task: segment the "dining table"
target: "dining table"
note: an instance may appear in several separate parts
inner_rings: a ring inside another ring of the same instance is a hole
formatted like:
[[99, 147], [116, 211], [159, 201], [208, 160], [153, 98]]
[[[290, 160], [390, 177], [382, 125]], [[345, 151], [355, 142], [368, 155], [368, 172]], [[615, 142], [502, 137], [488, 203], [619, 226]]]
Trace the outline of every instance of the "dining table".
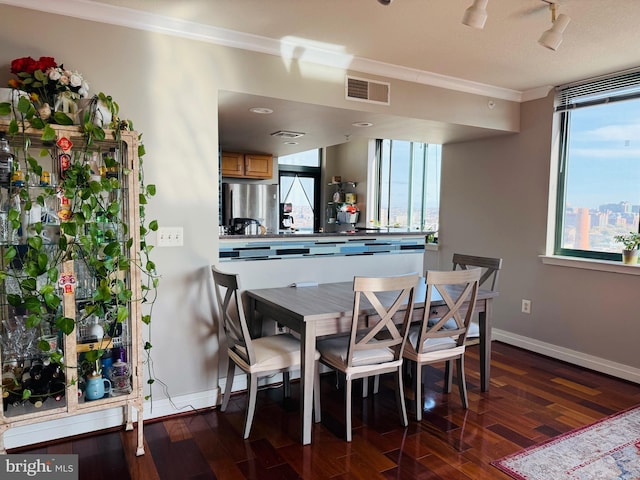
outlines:
[[[264, 321], [270, 319], [298, 334], [301, 342], [301, 370], [300, 374], [301, 420], [301, 439], [303, 446], [311, 443], [313, 405], [313, 392], [316, 343], [318, 338], [350, 331], [354, 297], [353, 282], [337, 282], [284, 287], [251, 289], [245, 291], [248, 306], [247, 317], [252, 336], [261, 336]], [[481, 390], [485, 392], [489, 390], [491, 345], [491, 330], [492, 300], [499, 295], [496, 291], [479, 289], [474, 310], [478, 313], [479, 330]], [[424, 314], [426, 291], [426, 282], [422, 277], [415, 290], [415, 299], [413, 321], [420, 321]], [[429, 318], [438, 318], [448, 310], [438, 291], [434, 289], [430, 306]], [[368, 305], [362, 304], [359, 317], [366, 318]], [[453, 295], [459, 286], [447, 286]]]

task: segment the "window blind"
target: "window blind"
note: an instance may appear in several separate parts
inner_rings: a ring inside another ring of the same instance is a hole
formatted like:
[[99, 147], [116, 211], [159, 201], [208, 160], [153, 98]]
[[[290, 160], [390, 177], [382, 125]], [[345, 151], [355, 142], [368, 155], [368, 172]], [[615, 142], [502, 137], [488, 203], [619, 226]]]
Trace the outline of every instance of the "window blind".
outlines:
[[564, 111], [572, 109], [638, 98], [640, 98], [640, 68], [619, 73], [558, 87], [557, 90], [557, 98], [556, 111]]

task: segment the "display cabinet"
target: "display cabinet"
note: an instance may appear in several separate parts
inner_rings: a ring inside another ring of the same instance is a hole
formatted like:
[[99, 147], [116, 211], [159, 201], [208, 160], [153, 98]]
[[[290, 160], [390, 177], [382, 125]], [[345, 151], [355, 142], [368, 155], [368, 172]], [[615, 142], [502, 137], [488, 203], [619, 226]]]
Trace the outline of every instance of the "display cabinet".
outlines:
[[137, 455], [144, 455], [143, 430], [141, 291], [138, 250], [140, 243], [138, 134], [132, 131], [120, 131], [116, 140], [113, 132], [106, 130], [106, 139], [89, 141], [79, 127], [52, 125], [55, 137], [43, 139], [43, 131], [29, 129], [9, 133], [9, 123], [0, 121], [0, 132], [7, 140], [13, 155], [10, 180], [1, 174], [7, 163], [0, 162], [0, 354], [3, 408], [0, 418], [0, 452], [5, 453], [3, 435], [9, 428], [117, 407], [123, 409], [125, 429], [134, 430], [133, 408], [137, 411]]

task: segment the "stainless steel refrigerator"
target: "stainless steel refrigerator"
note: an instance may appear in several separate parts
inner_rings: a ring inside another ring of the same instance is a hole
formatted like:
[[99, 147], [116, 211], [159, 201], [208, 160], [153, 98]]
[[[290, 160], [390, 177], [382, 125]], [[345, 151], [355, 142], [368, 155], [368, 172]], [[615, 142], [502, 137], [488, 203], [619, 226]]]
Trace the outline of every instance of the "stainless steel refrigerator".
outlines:
[[278, 233], [278, 184], [223, 183], [222, 184], [222, 198], [223, 226], [228, 227], [233, 224], [233, 219], [242, 218], [257, 220], [266, 230], [267, 234]]

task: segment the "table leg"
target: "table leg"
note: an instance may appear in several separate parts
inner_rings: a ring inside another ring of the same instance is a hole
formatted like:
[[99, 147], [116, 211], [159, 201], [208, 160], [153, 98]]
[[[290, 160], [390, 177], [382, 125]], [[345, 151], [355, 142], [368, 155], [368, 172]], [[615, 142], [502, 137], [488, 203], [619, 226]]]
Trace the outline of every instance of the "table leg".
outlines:
[[302, 426], [302, 444], [306, 445], [311, 443], [311, 435], [313, 411], [313, 389], [314, 385], [315, 365], [316, 337], [316, 330], [314, 322], [304, 322], [301, 329], [301, 376], [300, 380], [301, 384], [301, 409], [302, 413], [301, 420]]
[[489, 390], [490, 380], [491, 343], [491, 326], [492, 304], [491, 298], [490, 299], [485, 300], [485, 308], [479, 312], [480, 344], [480, 365], [481, 387], [481, 391], [485, 392]]

